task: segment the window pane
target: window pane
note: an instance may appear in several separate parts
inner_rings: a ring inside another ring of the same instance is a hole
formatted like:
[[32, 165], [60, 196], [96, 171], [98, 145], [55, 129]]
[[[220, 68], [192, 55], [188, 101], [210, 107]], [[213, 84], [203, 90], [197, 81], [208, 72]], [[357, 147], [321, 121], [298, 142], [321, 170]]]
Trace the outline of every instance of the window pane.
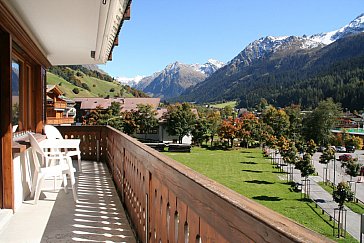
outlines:
[[20, 64], [15, 61], [13, 61], [12, 64], [12, 122], [13, 126], [18, 125], [19, 125], [19, 113], [20, 115], [19, 108], [19, 98], [20, 90]]

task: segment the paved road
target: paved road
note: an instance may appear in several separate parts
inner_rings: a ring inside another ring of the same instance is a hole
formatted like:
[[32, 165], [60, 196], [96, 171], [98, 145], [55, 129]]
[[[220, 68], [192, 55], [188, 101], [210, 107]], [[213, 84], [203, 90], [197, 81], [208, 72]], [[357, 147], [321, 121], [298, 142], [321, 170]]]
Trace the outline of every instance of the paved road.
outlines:
[[[318, 183], [324, 179], [322, 178], [323, 172], [323, 165], [317, 162], [321, 153], [316, 153], [313, 157], [314, 163], [316, 170], [319, 174], [319, 176], [310, 176], [309, 178], [311, 187], [310, 194], [310, 198], [313, 200], [332, 217], [334, 217], [334, 209], [338, 207], [337, 203], [333, 201], [332, 195], [322, 188]], [[359, 214], [352, 212], [349, 208], [345, 207], [347, 210], [347, 232], [359, 241], [360, 239], [360, 223], [361, 217]], [[341, 168], [341, 163], [337, 163], [335, 168], [337, 169], [336, 174], [336, 184], [343, 179], [349, 180], [351, 178], [346, 176]], [[293, 181], [301, 183], [301, 176], [299, 170], [294, 169], [293, 176]], [[358, 183], [357, 190], [357, 196], [364, 196], [363, 187], [364, 183]], [[329, 165], [330, 176], [329, 178], [333, 179], [333, 169], [332, 165]], [[364, 159], [363, 151], [357, 151], [359, 157]], [[287, 165], [283, 169], [287, 170]], [[360, 197], [359, 199], [363, 201]]]
[[[344, 181], [349, 181], [351, 180], [350, 176], [346, 175], [344, 171], [341, 167], [341, 163], [338, 159], [340, 155], [345, 153], [336, 153], [336, 157], [337, 159], [335, 163], [335, 184], [337, 185], [339, 182]], [[325, 165], [319, 163], [319, 158], [322, 153], [318, 152], [316, 153], [315, 153], [313, 157], [314, 165], [320, 177], [323, 177]], [[356, 183], [356, 195], [355, 195], [360, 201], [364, 202], [364, 183]], [[364, 165], [364, 150], [356, 150], [355, 153], [350, 153], [353, 157], [354, 158], [358, 158], [358, 163], [359, 163]], [[334, 162], [330, 162], [328, 166], [329, 171], [328, 176], [330, 181], [333, 182], [334, 180]], [[352, 181], [358, 181], [359, 177], [354, 177], [353, 176]]]

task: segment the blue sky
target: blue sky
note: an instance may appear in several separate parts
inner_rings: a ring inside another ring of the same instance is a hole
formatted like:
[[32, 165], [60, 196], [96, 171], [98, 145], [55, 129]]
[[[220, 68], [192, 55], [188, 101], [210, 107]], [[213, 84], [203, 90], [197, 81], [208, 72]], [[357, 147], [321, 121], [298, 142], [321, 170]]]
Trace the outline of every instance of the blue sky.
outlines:
[[268, 0], [223, 0], [132, 0], [131, 20], [125, 21], [119, 36], [119, 46], [114, 48], [112, 61], [100, 66], [112, 76], [117, 77], [133, 77], [139, 75], [146, 76], [161, 70], [170, 63], [177, 61], [190, 64], [195, 63], [204, 63], [210, 58], [216, 59], [225, 62], [229, 61], [233, 58], [251, 42], [264, 36], [299, 35], [308, 35], [335, 30], [347, 24], [356, 17], [364, 12], [364, 0], [278, 0], [274, 1]]

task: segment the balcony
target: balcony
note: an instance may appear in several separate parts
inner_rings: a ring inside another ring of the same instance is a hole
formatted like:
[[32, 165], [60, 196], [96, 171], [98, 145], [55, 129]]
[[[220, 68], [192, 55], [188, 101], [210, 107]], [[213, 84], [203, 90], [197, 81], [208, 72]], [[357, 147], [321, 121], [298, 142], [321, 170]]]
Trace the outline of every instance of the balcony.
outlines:
[[63, 101], [57, 101], [53, 103], [48, 103], [47, 106], [48, 108], [57, 109], [66, 109], [67, 107], [67, 102]]
[[46, 122], [46, 124], [58, 125], [63, 124], [70, 124], [74, 123], [74, 118], [72, 117], [64, 117], [60, 118], [54, 117], [47, 117]]
[[[82, 141], [80, 147], [85, 166], [85, 172], [78, 175], [78, 193], [81, 201], [74, 206], [71, 193], [67, 194], [60, 190], [49, 220], [46, 224], [42, 240], [59, 238], [61, 242], [67, 239], [100, 241], [100, 237], [108, 236], [112, 237], [116, 236], [125, 237], [124, 241], [133, 240], [130, 236], [130, 230], [115, 225], [125, 225], [126, 220], [119, 215], [116, 221], [110, 222], [114, 226], [105, 226], [98, 224], [105, 220], [94, 220], [102, 213], [101, 208], [107, 214], [116, 215], [123, 214], [123, 208], [112, 205], [118, 200], [117, 193], [138, 239], [143, 242], [325, 242], [330, 241], [322, 236], [305, 228], [277, 213], [207, 178], [120, 132], [110, 127], [102, 126], [64, 126], [58, 128], [66, 138], [78, 138]], [[105, 209], [98, 205], [110, 205]], [[112, 203], [105, 202], [113, 197]], [[40, 200], [39, 204], [47, 202]], [[64, 202], [59, 200], [66, 197]], [[29, 205], [30, 208], [39, 206]], [[113, 183], [116, 189], [114, 194]], [[108, 233], [106, 228], [111, 229]], [[103, 237], [101, 241], [107, 240]]]
[[[22, 206], [18, 210], [0, 232], [0, 242], [80, 242], [126, 242], [130, 243], [135, 242], [135, 237], [131, 229], [107, 168], [106, 164], [97, 162], [87, 161], [82, 161], [83, 173], [76, 173], [78, 189], [78, 196], [79, 200], [75, 205], [71, 191], [67, 194], [62, 190], [54, 190], [53, 179], [45, 181], [40, 199], [35, 206], [32, 200], [23, 202]], [[56, 188], [60, 188], [62, 181], [57, 179]]]

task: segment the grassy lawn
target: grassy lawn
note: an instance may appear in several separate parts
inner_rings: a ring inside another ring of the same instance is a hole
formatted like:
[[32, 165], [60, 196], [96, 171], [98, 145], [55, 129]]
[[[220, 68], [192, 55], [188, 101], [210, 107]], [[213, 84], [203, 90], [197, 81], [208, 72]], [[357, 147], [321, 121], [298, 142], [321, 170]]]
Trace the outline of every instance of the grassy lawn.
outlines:
[[212, 104], [211, 107], [219, 108], [223, 108], [227, 106], [235, 107], [237, 103], [236, 101], [231, 101], [229, 102], [222, 103], [216, 104]]
[[280, 173], [270, 165], [270, 160], [263, 158], [262, 154], [260, 149], [247, 149], [226, 151], [220, 150], [210, 150], [194, 147], [191, 153], [173, 153], [167, 152], [166, 155], [174, 159], [241, 194], [258, 202], [272, 209], [317, 232], [340, 242], [358, 242], [349, 236], [345, 239], [339, 240], [332, 236], [332, 223], [326, 215], [322, 215], [320, 211], [316, 209], [314, 203], [301, 200], [301, 194], [291, 190], [291, 186], [286, 181], [286, 174]]
[[[47, 84], [54, 84], [58, 85], [60, 89], [64, 92], [66, 97], [70, 98], [79, 97], [99, 97], [100, 94], [105, 98], [108, 94], [110, 97], [114, 97], [114, 95], [119, 94], [121, 87], [119, 83], [113, 82], [109, 82], [92, 77], [86, 76], [80, 77], [81, 83], [85, 83], [90, 87], [90, 91], [76, 86], [68, 82], [62, 78], [47, 71]], [[124, 91], [123, 97], [133, 97], [133, 95]], [[77, 94], [73, 93], [73, 88], [78, 88], [80, 92]], [[113, 88], [115, 92], [109, 92]]]
[[[64, 92], [66, 97], [71, 98], [71, 99], [77, 96], [78, 97], [98, 97], [87, 90], [80, 88], [68, 82], [62, 78], [53, 74], [54, 73], [47, 72], [47, 84], [51, 84], [58, 85], [60, 89]], [[75, 88], [77, 88], [81, 91], [77, 95], [71, 91]], [[61, 86], [60, 84], [61, 82]]]
[[[364, 205], [361, 203], [350, 202], [346, 202], [345, 205], [346, 206], [349, 208], [354, 212], [360, 214], [364, 214]], [[328, 192], [329, 192], [331, 195], [333, 191], [333, 187], [331, 185], [327, 185], [322, 182], [321, 182], [318, 184]]]

